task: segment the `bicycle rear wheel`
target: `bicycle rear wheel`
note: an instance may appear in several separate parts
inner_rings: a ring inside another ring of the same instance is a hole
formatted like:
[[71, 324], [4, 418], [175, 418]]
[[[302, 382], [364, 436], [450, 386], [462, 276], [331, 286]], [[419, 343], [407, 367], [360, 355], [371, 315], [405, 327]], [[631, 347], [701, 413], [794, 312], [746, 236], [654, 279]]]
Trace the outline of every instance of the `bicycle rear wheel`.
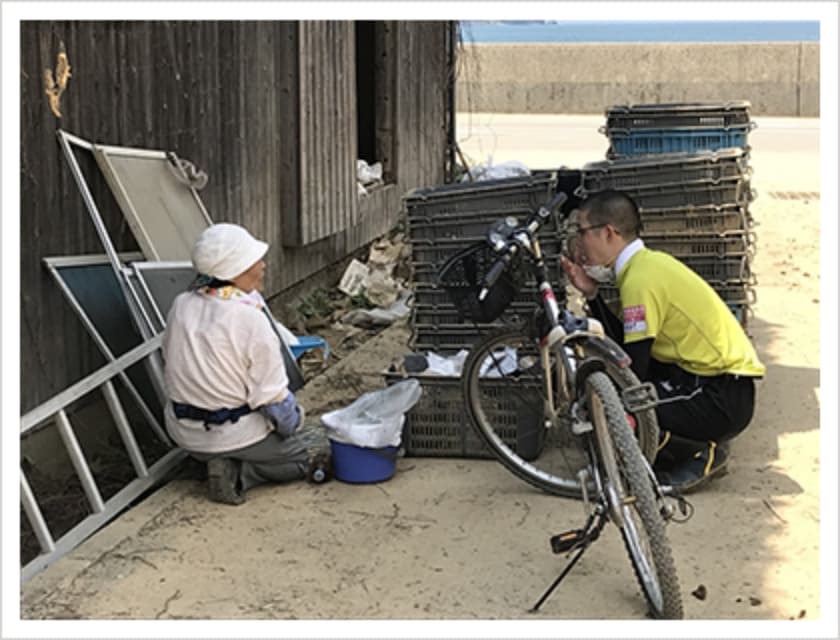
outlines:
[[586, 385], [590, 415], [594, 425], [600, 460], [605, 475], [604, 488], [614, 519], [619, 527], [638, 581], [653, 616], [657, 618], [676, 619], [682, 618], [682, 605], [678, 580], [670, 546], [665, 533], [665, 522], [659, 512], [653, 488], [653, 482], [638, 445], [628, 425], [623, 407], [610, 380], [600, 371], [587, 376]]
[[[588, 456], [578, 437], [572, 434], [569, 421], [553, 427], [546, 425], [546, 400], [545, 373], [538, 342], [524, 329], [507, 328], [484, 336], [473, 346], [463, 368], [462, 387], [468, 416], [474, 429], [490, 451], [505, 467], [522, 480], [549, 493], [576, 498], [582, 496], [576, 473], [588, 465]], [[654, 452], [659, 429], [653, 409], [636, 414], [638, 436], [645, 450]], [[639, 383], [632, 371], [608, 366], [608, 372], [620, 388]], [[562, 410], [561, 398], [555, 397], [555, 406]], [[550, 371], [556, 371], [555, 363], [551, 355]]]
[[556, 427], [546, 426], [545, 412], [546, 394], [544, 371], [538, 343], [522, 330], [506, 329], [486, 336], [473, 346], [465, 363], [462, 378], [463, 391], [468, 415], [475, 430], [492, 454], [517, 477], [549, 493], [577, 498], [581, 495], [577, 472], [588, 465], [586, 452], [566, 424]]

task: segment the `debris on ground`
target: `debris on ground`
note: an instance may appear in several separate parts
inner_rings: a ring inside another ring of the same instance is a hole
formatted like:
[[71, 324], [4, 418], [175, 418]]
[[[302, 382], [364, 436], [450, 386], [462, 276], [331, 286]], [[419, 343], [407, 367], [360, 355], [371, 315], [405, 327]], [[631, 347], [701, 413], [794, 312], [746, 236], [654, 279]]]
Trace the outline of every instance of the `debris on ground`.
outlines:
[[694, 597], [702, 601], [706, 599], [707, 594], [707, 590], [704, 585], [700, 584], [695, 590], [691, 592]]
[[355, 259], [347, 267], [338, 285], [338, 291], [365, 304], [356, 304], [353, 310], [341, 316], [341, 321], [346, 324], [367, 328], [387, 326], [397, 319], [407, 316], [410, 310], [409, 304], [411, 292], [406, 281], [406, 266], [411, 252], [402, 233], [397, 233], [392, 238], [382, 237], [374, 241], [370, 247], [367, 262], [363, 263]]
[[409, 300], [412, 294], [410, 291], [403, 291], [398, 299], [387, 308], [361, 309], [356, 309], [345, 314], [341, 319], [344, 323], [359, 327], [367, 328], [384, 327], [388, 326], [396, 320], [406, 317], [410, 312]]
[[385, 328], [409, 316], [412, 293], [408, 283], [410, 272], [410, 248], [398, 226], [389, 234], [371, 242], [366, 262], [353, 257], [335, 288], [317, 288], [299, 301], [294, 309], [289, 309], [289, 314], [296, 318], [288, 325], [301, 335], [316, 335], [326, 341], [331, 351], [326, 361], [318, 354], [305, 353], [299, 361], [304, 377], [308, 379], [334, 364]]

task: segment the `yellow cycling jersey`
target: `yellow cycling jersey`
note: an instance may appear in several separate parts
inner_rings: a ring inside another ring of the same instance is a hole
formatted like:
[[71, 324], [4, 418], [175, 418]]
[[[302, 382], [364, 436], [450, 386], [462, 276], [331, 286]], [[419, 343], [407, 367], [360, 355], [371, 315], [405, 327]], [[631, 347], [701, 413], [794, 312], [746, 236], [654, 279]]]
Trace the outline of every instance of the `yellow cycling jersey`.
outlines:
[[726, 373], [756, 377], [764, 376], [765, 370], [750, 341], [732, 311], [706, 281], [679, 260], [664, 252], [643, 248], [633, 254], [617, 276], [622, 309], [625, 343], [654, 338], [650, 356], [663, 363], [672, 363], [695, 375], [712, 376]]

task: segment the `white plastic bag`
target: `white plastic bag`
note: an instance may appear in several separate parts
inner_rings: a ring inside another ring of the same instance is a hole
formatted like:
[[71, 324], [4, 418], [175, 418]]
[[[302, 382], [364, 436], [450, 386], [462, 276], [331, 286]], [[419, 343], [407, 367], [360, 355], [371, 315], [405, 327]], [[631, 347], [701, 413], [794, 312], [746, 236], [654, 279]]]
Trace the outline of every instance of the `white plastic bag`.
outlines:
[[517, 177], [526, 177], [531, 175], [530, 169], [522, 162], [515, 160], [508, 161], [497, 164], [493, 164], [492, 157], [489, 157], [487, 163], [481, 163], [471, 168], [469, 176], [465, 174], [461, 179], [462, 182], [469, 181], [471, 175], [472, 181], [477, 182]]
[[417, 379], [411, 378], [380, 390], [365, 393], [347, 407], [321, 415], [321, 421], [326, 428], [329, 438], [347, 444], [371, 448], [379, 448], [388, 446], [399, 447], [405, 414], [419, 399], [423, 392]]
[[428, 352], [427, 357], [428, 367], [424, 373], [452, 377], [458, 377], [461, 375], [466, 358], [469, 352], [463, 348], [457, 354], [448, 357], [439, 355], [433, 352]]
[[516, 372], [519, 367], [516, 348], [511, 347], [505, 347], [505, 348], [497, 350], [487, 356], [480, 369], [479, 377], [501, 377]]
[[376, 182], [381, 182], [383, 175], [383, 168], [381, 162], [376, 162], [370, 166], [366, 161], [359, 159], [357, 161], [357, 182], [363, 185], [367, 185]]

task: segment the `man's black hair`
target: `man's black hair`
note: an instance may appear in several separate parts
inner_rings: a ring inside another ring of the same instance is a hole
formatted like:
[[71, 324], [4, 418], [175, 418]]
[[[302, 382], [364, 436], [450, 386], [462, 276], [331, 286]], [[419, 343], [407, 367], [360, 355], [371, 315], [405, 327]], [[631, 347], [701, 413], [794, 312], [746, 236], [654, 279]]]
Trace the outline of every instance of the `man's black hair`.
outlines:
[[587, 225], [597, 225], [610, 224], [616, 228], [628, 241], [637, 238], [641, 229], [640, 215], [635, 201], [626, 193], [614, 190], [605, 190], [596, 193], [585, 200], [580, 207], [580, 211], [587, 214]]

